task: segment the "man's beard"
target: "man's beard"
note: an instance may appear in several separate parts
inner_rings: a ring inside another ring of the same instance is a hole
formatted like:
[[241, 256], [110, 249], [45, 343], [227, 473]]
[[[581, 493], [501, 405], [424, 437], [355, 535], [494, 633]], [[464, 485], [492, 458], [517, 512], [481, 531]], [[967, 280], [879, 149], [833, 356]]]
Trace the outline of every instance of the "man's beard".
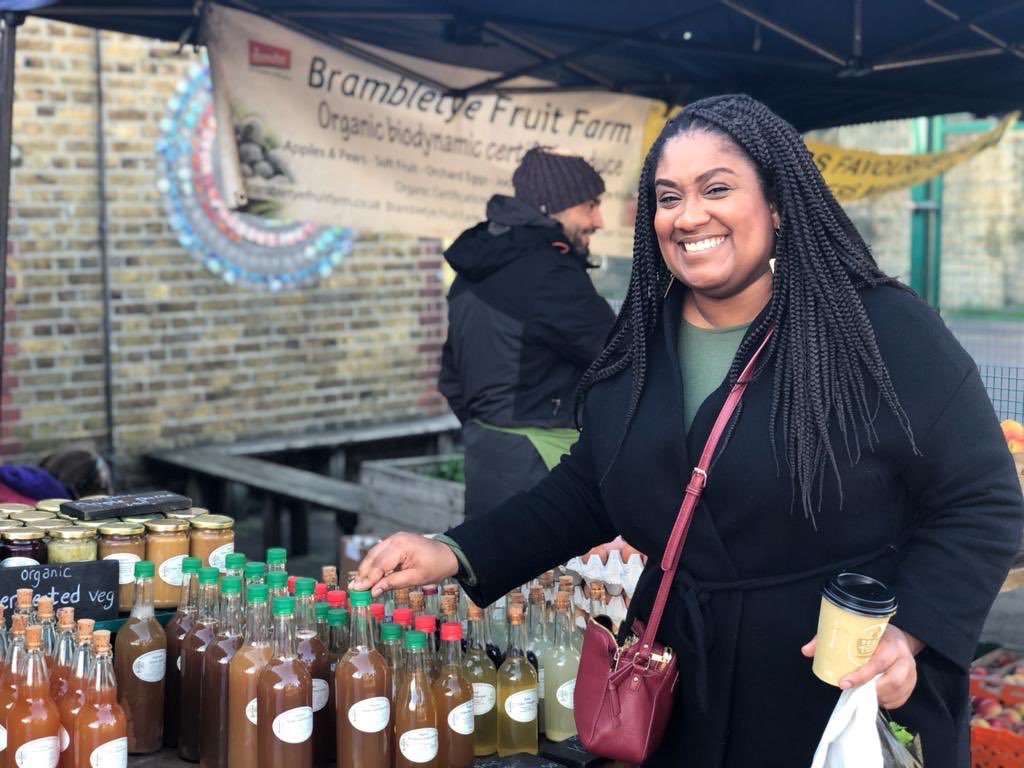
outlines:
[[595, 230], [585, 229], [577, 229], [572, 232], [566, 233], [575, 251], [581, 256], [585, 257], [589, 256], [589, 244], [584, 240], [588, 236], [592, 236]]

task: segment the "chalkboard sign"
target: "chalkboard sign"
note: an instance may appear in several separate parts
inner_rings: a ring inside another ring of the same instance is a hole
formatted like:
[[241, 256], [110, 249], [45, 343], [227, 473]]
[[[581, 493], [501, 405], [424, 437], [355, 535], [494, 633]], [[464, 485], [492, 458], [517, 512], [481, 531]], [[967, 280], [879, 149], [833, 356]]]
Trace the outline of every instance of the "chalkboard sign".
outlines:
[[97, 620], [115, 619], [118, 615], [117, 599], [118, 589], [118, 562], [111, 560], [89, 562], [27, 566], [0, 567], [0, 604], [10, 613], [16, 602], [16, 590], [20, 588], [32, 588], [36, 600], [43, 595], [54, 599], [54, 608], [71, 607], [75, 609], [75, 618], [89, 618]]
[[60, 509], [63, 513], [82, 520], [97, 520], [134, 515], [162, 513], [190, 508], [192, 503], [190, 498], [166, 491], [154, 491], [140, 494], [125, 494], [96, 499], [78, 500], [62, 504]]
[[563, 768], [560, 764], [525, 753], [519, 753], [504, 757], [492, 756], [478, 759], [474, 762], [474, 768]]

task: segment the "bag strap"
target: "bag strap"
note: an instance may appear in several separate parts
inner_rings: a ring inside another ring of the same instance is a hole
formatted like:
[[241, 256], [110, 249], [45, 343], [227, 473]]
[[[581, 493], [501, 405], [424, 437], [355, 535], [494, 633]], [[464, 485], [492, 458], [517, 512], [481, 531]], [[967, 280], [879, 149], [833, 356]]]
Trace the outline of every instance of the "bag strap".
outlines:
[[656, 636], [694, 512], [707, 482], [708, 470], [718, 444], [728, 425], [763, 351], [775, 331], [772, 325], [739, 376], [716, 419], [698, 462], [694, 468], [686, 488], [683, 500], [661, 561], [662, 577], [649, 620], [646, 625], [641, 647], [637, 654], [641, 663], [646, 663], [654, 646]]

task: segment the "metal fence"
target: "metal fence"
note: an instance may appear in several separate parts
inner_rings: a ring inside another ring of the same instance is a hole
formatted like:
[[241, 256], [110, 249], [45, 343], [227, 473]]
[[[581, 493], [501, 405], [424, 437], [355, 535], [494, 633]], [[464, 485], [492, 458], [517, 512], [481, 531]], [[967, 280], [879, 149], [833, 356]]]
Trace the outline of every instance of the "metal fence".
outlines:
[[1024, 367], [985, 365], [979, 365], [979, 371], [1000, 420], [1011, 419], [1024, 422]]

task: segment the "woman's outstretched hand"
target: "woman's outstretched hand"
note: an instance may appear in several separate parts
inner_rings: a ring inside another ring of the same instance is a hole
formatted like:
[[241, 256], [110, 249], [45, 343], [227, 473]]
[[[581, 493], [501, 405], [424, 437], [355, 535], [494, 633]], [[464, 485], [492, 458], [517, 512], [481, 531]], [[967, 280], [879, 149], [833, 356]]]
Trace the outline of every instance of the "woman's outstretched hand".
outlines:
[[[886, 709], [895, 709], [906, 703], [916, 686], [917, 676], [915, 655], [925, 646], [921, 640], [889, 623], [883, 633], [874, 654], [863, 666], [839, 680], [839, 687], [845, 689], [858, 686], [878, 675], [877, 690], [879, 704]], [[813, 657], [816, 645], [816, 637], [800, 649], [805, 657]]]
[[393, 535], [379, 542], [367, 554], [359, 566], [356, 577], [349, 585], [350, 589], [369, 590], [374, 598], [386, 591], [398, 588], [407, 588], [436, 583], [446, 577], [454, 576], [458, 571], [459, 562], [449, 546], [420, 535], [402, 532]]

